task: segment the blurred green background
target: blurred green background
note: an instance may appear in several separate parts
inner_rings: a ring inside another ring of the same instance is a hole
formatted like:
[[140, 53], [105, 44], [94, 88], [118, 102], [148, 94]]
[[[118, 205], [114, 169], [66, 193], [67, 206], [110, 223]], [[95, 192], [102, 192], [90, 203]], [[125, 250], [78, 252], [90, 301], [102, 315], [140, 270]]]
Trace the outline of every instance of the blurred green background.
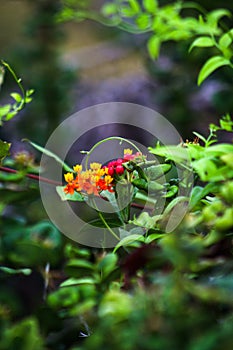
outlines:
[[[178, 45], [170, 43], [163, 46], [160, 58], [154, 62], [148, 56], [146, 48], [147, 35], [134, 35], [88, 20], [79, 23], [71, 22], [59, 24], [55, 22], [54, 17], [59, 13], [61, 6], [61, 0], [36, 0], [32, 2], [24, 0], [1, 0], [0, 23], [0, 37], [1, 57], [9, 62], [19, 72], [26, 86], [35, 89], [34, 101], [15, 122], [7, 126], [7, 133], [11, 135], [10, 138], [18, 141], [23, 137], [27, 137], [44, 144], [51, 133], [61, 121], [72, 113], [93, 104], [112, 101], [123, 101], [137, 103], [153, 108], [162, 114], [172, 122], [184, 138], [192, 137], [191, 132], [194, 128], [198, 131], [205, 129], [209, 122], [214, 120], [220, 115], [232, 109], [232, 102], [230, 85], [232, 81], [227, 69], [221, 71], [221, 75], [217, 73], [205, 82], [201, 88], [197, 88], [196, 83], [197, 74], [206, 57], [206, 52], [197, 49], [191, 56], [187, 53], [188, 43]], [[222, 6], [221, 0], [212, 2], [206, 0], [200, 4], [210, 10]], [[104, 1], [91, 1], [90, 9], [99, 10]], [[11, 82], [7, 79], [3, 94]], [[229, 2], [223, 5], [230, 9], [233, 5]], [[161, 5], [170, 1], [161, 1]]]

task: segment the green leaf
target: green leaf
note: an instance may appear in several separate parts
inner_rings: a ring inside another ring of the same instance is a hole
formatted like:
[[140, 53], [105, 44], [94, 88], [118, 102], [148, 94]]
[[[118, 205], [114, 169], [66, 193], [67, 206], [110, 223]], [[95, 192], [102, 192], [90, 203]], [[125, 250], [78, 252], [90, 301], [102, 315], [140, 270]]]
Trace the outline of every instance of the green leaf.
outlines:
[[71, 259], [67, 264], [65, 267], [65, 273], [69, 276], [73, 276], [71, 277], [76, 278], [87, 277], [87, 276], [92, 274], [94, 269], [94, 267], [90, 262], [83, 259]]
[[144, 171], [149, 180], [155, 180], [167, 173], [171, 168], [172, 167], [171, 164], [161, 164], [157, 165], [151, 166], [145, 169]]
[[112, 271], [116, 269], [117, 259], [117, 255], [113, 253], [109, 253], [101, 260], [97, 266], [97, 269], [100, 270], [103, 278], [107, 277]]
[[136, 11], [130, 7], [126, 6], [121, 6], [120, 8], [120, 12], [122, 17], [134, 17], [137, 13], [138, 12], [134, 12]]
[[2, 266], [0, 266], [0, 270], [8, 274], [19, 274], [30, 275], [32, 271], [32, 270], [28, 268], [20, 269], [13, 269], [8, 267]]
[[45, 348], [45, 345], [42, 339], [40, 328], [37, 320], [35, 316], [31, 316], [18, 321], [10, 326], [12, 327], [4, 328], [4, 333], [1, 337], [1, 349], [36, 350], [41, 350]]
[[135, 196], [135, 200], [136, 200], [143, 203], [143, 204], [147, 204], [147, 205], [151, 204], [153, 208], [153, 206], [157, 203], [157, 200], [149, 197], [144, 193], [140, 191], [139, 191], [137, 192], [136, 192]]
[[20, 103], [22, 100], [22, 96], [18, 93], [14, 92], [10, 94], [13, 99], [17, 102]]
[[16, 114], [17, 116], [17, 114], [19, 110], [14, 110], [10, 112], [5, 116], [5, 120], [8, 121], [12, 119]]
[[233, 131], [233, 122], [230, 117], [229, 115], [226, 115], [224, 119], [223, 117], [220, 121], [220, 126], [222, 130], [231, 131], [229, 132]]
[[113, 252], [115, 253], [120, 247], [124, 246], [128, 246], [134, 242], [137, 241], [142, 241], [142, 243], [145, 239], [145, 237], [141, 235], [137, 234], [132, 234], [127, 237], [123, 238], [116, 246]]
[[136, 15], [140, 10], [140, 6], [137, 0], [128, 0], [129, 4], [131, 8], [134, 12]]
[[233, 153], [233, 144], [223, 143], [221, 144], [217, 144], [212, 146], [205, 149], [205, 154], [209, 156], [213, 156], [214, 157], [224, 155], [224, 154]]
[[149, 193], [154, 192], [162, 191], [164, 188], [164, 186], [160, 183], [156, 181], [149, 181], [148, 184], [148, 191]]
[[161, 156], [166, 158], [166, 160], [171, 160], [175, 162], [181, 163], [182, 166], [182, 162], [186, 163], [189, 159], [189, 155], [187, 150], [186, 148], [179, 145], [175, 146], [171, 146], [173, 145], [169, 146], [161, 146], [153, 148], [151, 147], [148, 148], [150, 152], [156, 155]]
[[129, 222], [137, 226], [143, 227], [147, 229], [151, 229], [155, 228], [155, 226], [158, 221], [161, 217], [161, 215], [150, 216], [147, 212], [142, 212], [138, 217], [131, 221]]
[[10, 173], [5, 172], [4, 174], [4, 172], [0, 172], [0, 181], [3, 182], [18, 182], [22, 181], [22, 180], [25, 176], [26, 175], [22, 172]]
[[160, 50], [160, 47], [161, 43], [159, 37], [157, 35], [153, 35], [148, 41], [147, 45], [148, 51], [150, 56], [153, 60], [158, 58]]
[[178, 189], [179, 188], [175, 185], [173, 185], [169, 187], [169, 189], [164, 196], [165, 198], [169, 198], [173, 197], [176, 193], [177, 195]]
[[22, 140], [25, 141], [32, 145], [33, 147], [42, 153], [43, 153], [52, 158], [57, 162], [62, 165], [63, 169], [66, 171], [70, 172], [74, 172], [74, 170], [67, 165], [64, 161], [60, 159], [57, 155], [41, 146], [27, 139]]
[[156, 11], [158, 7], [158, 3], [157, 0], [143, 0], [143, 5], [144, 9], [150, 13], [155, 14]]
[[163, 214], [163, 216], [165, 216], [169, 214], [174, 208], [174, 207], [182, 202], [187, 202], [187, 203], [189, 202], [189, 198], [184, 196], [179, 196], [175, 198], [174, 198], [167, 206]]
[[200, 200], [210, 193], [213, 193], [219, 190], [219, 186], [214, 183], [208, 183], [204, 188], [200, 186], [196, 186], [192, 189], [191, 196], [189, 204], [190, 211], [191, 210], [200, 202]]
[[102, 7], [101, 11], [104, 16], [111, 16], [116, 14], [117, 12], [118, 14], [118, 8], [117, 4], [111, 3], [107, 3]]
[[193, 162], [192, 164], [197, 173], [202, 181], [209, 181], [217, 172], [217, 168], [215, 164], [212, 159], [206, 157]]
[[233, 168], [233, 153], [229, 153], [231, 154], [226, 154], [222, 156], [221, 155], [221, 160], [222, 160], [231, 168]]
[[199, 133], [194, 131], [193, 134], [199, 138], [199, 139], [203, 141], [204, 145], [205, 144], [207, 143], [207, 139], [202, 135]]
[[145, 179], [141, 179], [141, 178], [139, 179], [134, 179], [132, 182], [133, 185], [140, 189], [147, 191], [148, 189], [148, 184], [146, 180]]
[[223, 34], [219, 40], [219, 46], [224, 49], [225, 48], [229, 47], [231, 44], [233, 40], [233, 29], [232, 29], [228, 32]]
[[119, 220], [123, 223], [124, 223], [120, 214], [119, 215], [120, 210], [116, 199], [115, 193], [110, 192], [107, 190], [103, 191], [100, 192], [102, 193], [100, 193], [102, 197], [107, 199], [110, 203], [113, 208], [114, 208], [114, 212], [118, 215]]
[[93, 266], [90, 262], [83, 259], [70, 259], [66, 266], [67, 267], [83, 268], [93, 270]]
[[27, 97], [31, 96], [34, 92], [36, 90], [32, 89], [30, 89], [26, 91], [26, 95]]
[[147, 244], [151, 244], [150, 243], [163, 237], [164, 237], [164, 234], [151, 234], [145, 239], [145, 243]]
[[199, 74], [197, 84], [199, 85], [213, 72], [217, 69], [223, 66], [229, 65], [230, 63], [231, 62], [227, 59], [221, 56], [215, 56], [206, 61]]
[[56, 190], [62, 201], [77, 201], [81, 202], [86, 200], [85, 199], [79, 192], [74, 192], [74, 194], [73, 195], [69, 194], [66, 194], [64, 191], [64, 186], [56, 186]]
[[92, 285], [96, 283], [96, 281], [92, 278], [88, 278], [88, 277], [86, 278], [82, 278], [78, 279], [76, 278], [72, 278], [68, 279], [60, 284], [60, 287], [67, 287], [77, 285], [81, 285], [90, 284]]
[[0, 164], [1, 162], [5, 157], [9, 155], [9, 150], [11, 146], [11, 144], [4, 141], [0, 140]]
[[226, 17], [231, 17], [231, 12], [229, 10], [223, 9], [217, 9], [207, 14], [207, 20], [212, 27], [216, 26], [221, 17], [228, 16]]
[[195, 47], [210, 47], [214, 46], [214, 42], [212, 38], [208, 37], [203, 37], [205, 36], [201, 37], [200, 37], [195, 40], [194, 41], [191, 45], [189, 49], [189, 52], [191, 52], [191, 50]]
[[11, 110], [11, 106], [10, 104], [6, 104], [8, 105], [0, 106], [0, 119], [7, 115], [10, 111]]
[[33, 100], [32, 99], [31, 97], [26, 97], [24, 101], [26, 102], [24, 103], [29, 103]]
[[141, 30], [144, 30], [150, 27], [151, 21], [151, 17], [147, 14], [140, 14], [136, 19], [136, 23]]

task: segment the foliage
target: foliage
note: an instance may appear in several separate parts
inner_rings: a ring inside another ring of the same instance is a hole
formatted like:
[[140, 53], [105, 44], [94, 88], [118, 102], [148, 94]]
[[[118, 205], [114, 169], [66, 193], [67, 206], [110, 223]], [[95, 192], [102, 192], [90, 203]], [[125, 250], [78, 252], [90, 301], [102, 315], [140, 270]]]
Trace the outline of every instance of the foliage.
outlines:
[[2, 125], [4, 121], [7, 121], [11, 119], [24, 108], [26, 104], [30, 103], [32, 99], [31, 96], [33, 94], [34, 90], [26, 90], [26, 92], [23, 86], [22, 87], [21, 79], [17, 77], [17, 76], [13, 70], [7, 62], [1, 61], [2, 66], [0, 66], [0, 86], [2, 85], [4, 76], [4, 68], [6, 68], [10, 73], [18, 86], [19, 90], [20, 88], [20, 93], [16, 92], [11, 92], [11, 96], [15, 102], [11, 104], [6, 104], [0, 107], [0, 125]]
[[[225, 66], [230, 66], [232, 69], [232, 61], [233, 51], [232, 47], [233, 37], [233, 28], [228, 29], [222, 22], [222, 17], [232, 17], [231, 11], [223, 8], [218, 9], [208, 12], [195, 2], [178, 1], [163, 5], [157, 0], [145, 0], [141, 2], [137, 0], [119, 0], [108, 2], [104, 4], [100, 14], [89, 10], [87, 5], [83, 7], [75, 1], [63, 1], [63, 8], [58, 17], [59, 21], [78, 20], [82, 20], [89, 17], [106, 25], [117, 27], [134, 34], [149, 34], [148, 44], [147, 42], [148, 51], [152, 59], [158, 58], [162, 44], [171, 41], [179, 42], [186, 41], [192, 41], [189, 49], [190, 53], [194, 48], [213, 48], [214, 55], [207, 60], [199, 72], [197, 84], [199, 85], [212, 73], [219, 68]], [[198, 16], [186, 14], [191, 9], [196, 10]]]
[[[10, 65], [2, 60], [0, 67], [0, 88], [3, 83], [5, 71], [5, 68], [10, 73], [19, 88], [20, 92], [12, 92], [11, 95], [14, 101], [13, 103], [9, 103], [4, 105], [0, 105], [0, 127], [5, 122], [13, 118], [24, 108], [26, 104], [30, 103], [32, 99], [31, 96], [34, 91], [33, 89], [25, 90], [21, 82], [21, 79], [17, 77], [16, 73], [14, 71], [10, 66]], [[10, 144], [4, 141], [0, 140], [0, 162], [9, 154]]]
[[[229, 114], [220, 119], [219, 125], [210, 124], [208, 137], [194, 131], [194, 140], [167, 147], [158, 143], [149, 147], [149, 152], [160, 158], [160, 164], [155, 164], [130, 141], [118, 137], [119, 142], [128, 142], [133, 150], [126, 149], [125, 154], [105, 165], [89, 163], [89, 157], [96, 145], [88, 152], [84, 170], [79, 163], [73, 168], [63, 162], [55, 154], [31, 141], [31, 145], [51, 158], [63, 167], [67, 184], [56, 189], [62, 200], [77, 200], [84, 203], [88, 197], [94, 200], [98, 196], [103, 196], [115, 209], [115, 222], [106, 219], [101, 211], [95, 210], [99, 216], [96, 227], [106, 227], [110, 234], [117, 234], [117, 243], [114, 250], [85, 248], [69, 241], [63, 241], [57, 229], [49, 221], [38, 218], [32, 208], [34, 200], [38, 200], [38, 186], [32, 180], [38, 180], [38, 166], [30, 153], [21, 152], [11, 158], [7, 157], [8, 145], [1, 143], [2, 168], [6, 173], [1, 172], [1, 202], [0, 283], [0, 349], [88, 349], [155, 349], [216, 350], [220, 347], [232, 350], [233, 313], [232, 292], [233, 176], [233, 122]], [[161, 41], [186, 39], [204, 33], [213, 23], [208, 16], [200, 20], [180, 16], [180, 8], [177, 3], [157, 9], [172, 21], [167, 21]], [[121, 8], [120, 18], [133, 19], [126, 23], [127, 27], [135, 26], [132, 21], [136, 15], [137, 25], [141, 6], [137, 1], [127, 1]], [[188, 206], [186, 215], [174, 229], [166, 230], [170, 215], [176, 207], [184, 203]], [[131, 183], [130, 191], [126, 188], [129, 201], [127, 206], [121, 206], [122, 192], [117, 191], [116, 182], [124, 183]], [[214, 18], [217, 42], [226, 45], [230, 39], [218, 27], [218, 15], [211, 13]], [[157, 1], [142, 1], [146, 15], [151, 14], [152, 20]], [[170, 30], [171, 35], [166, 37], [166, 30], [176, 19], [179, 26], [180, 36]], [[159, 214], [156, 198], [163, 198], [165, 205]], [[229, 142], [218, 143], [220, 133], [228, 134]], [[107, 6], [108, 15], [113, 15], [119, 8]], [[206, 79], [211, 70], [208, 66], [200, 79]], [[190, 186], [190, 173], [194, 174], [194, 187]], [[185, 187], [189, 189], [188, 194], [178, 190]], [[18, 111], [21, 101], [11, 109]], [[201, 38], [193, 47], [204, 44]], [[193, 22], [201, 24], [199, 28], [193, 28]], [[77, 2], [65, 1], [69, 6]], [[184, 177], [178, 177], [180, 168]], [[215, 62], [214, 68], [221, 66]], [[137, 203], [137, 211], [133, 210]]]
[[[172, 164], [184, 168], [184, 158], [187, 151], [189, 155], [191, 167], [194, 172], [195, 183], [190, 198], [185, 198], [174, 191], [179, 182], [173, 178], [167, 185], [168, 193], [166, 205], [160, 216], [152, 211], [141, 213], [130, 220], [134, 230], [138, 228], [143, 230], [143, 234], [132, 234], [132, 231], [124, 232], [124, 238], [120, 236], [120, 241], [113, 252], [93, 251], [71, 245], [66, 245], [66, 256], [65, 277], [58, 290], [48, 296], [48, 306], [63, 321], [68, 319], [79, 331], [79, 337], [88, 339], [82, 344], [77, 338], [73, 337], [69, 349], [97, 349], [104, 348], [142, 349], [169, 348], [190, 350], [197, 349], [217, 349], [219, 340], [227, 350], [233, 346], [231, 334], [233, 328], [232, 317], [232, 301], [229, 296], [232, 288], [232, 274], [233, 192], [232, 143], [217, 143], [219, 133], [228, 132], [232, 136], [233, 122], [228, 114], [220, 119], [220, 125], [211, 124], [207, 139], [194, 131], [195, 139], [176, 146], [164, 146], [159, 144], [148, 149], [161, 159], [160, 169], [144, 157], [144, 163], [140, 164], [142, 155], [138, 155], [139, 159], [132, 153], [132, 159], [127, 159], [123, 162], [112, 161], [106, 166], [115, 180], [121, 181], [130, 174], [134, 174], [131, 180], [135, 190], [130, 204], [132, 208], [137, 193], [144, 191], [144, 202], [148, 202], [147, 197], [151, 195], [147, 190], [149, 174], [158, 180], [163, 170], [169, 174]], [[189, 209], [184, 219], [176, 229], [169, 233], [164, 233], [164, 226], [172, 209], [183, 200], [189, 202]], [[79, 181], [75, 174], [82, 171], [79, 165], [64, 177], [68, 182]], [[84, 189], [74, 189], [81, 192], [84, 201], [86, 196], [93, 196], [93, 193], [87, 194]], [[107, 226], [111, 234], [111, 222], [103, 219], [102, 224]], [[117, 197], [107, 196], [108, 200], [116, 205]], [[125, 213], [119, 211], [121, 222], [127, 220]], [[57, 343], [49, 342], [52, 349]], [[117, 168], [121, 162], [124, 170]], [[126, 157], [130, 155], [127, 148]], [[61, 344], [66, 340], [60, 338]], [[142, 168], [140, 172], [138, 163]]]
[[[180, 1], [160, 6], [158, 1], [154, 0], [146, 0], [142, 2], [142, 6], [137, 0], [119, 1], [105, 4], [103, 8], [103, 14], [118, 19], [120, 26], [127, 31], [134, 33], [149, 33], [150, 37], [148, 41], [148, 50], [152, 59], [158, 58], [161, 45], [169, 40], [178, 42], [183, 41], [192, 40], [189, 51], [192, 51], [195, 47], [204, 48], [215, 48], [216, 55], [208, 59], [199, 72], [198, 81], [198, 86], [213, 72], [217, 69], [223, 66], [233, 66], [231, 61], [233, 54], [232, 46], [233, 36], [233, 29], [228, 29], [222, 24], [221, 19], [225, 16], [232, 17], [231, 11], [224, 9], [219, 9], [207, 12], [198, 4]], [[183, 12], [191, 7], [197, 10], [198, 18], [189, 15], [183, 16]]]

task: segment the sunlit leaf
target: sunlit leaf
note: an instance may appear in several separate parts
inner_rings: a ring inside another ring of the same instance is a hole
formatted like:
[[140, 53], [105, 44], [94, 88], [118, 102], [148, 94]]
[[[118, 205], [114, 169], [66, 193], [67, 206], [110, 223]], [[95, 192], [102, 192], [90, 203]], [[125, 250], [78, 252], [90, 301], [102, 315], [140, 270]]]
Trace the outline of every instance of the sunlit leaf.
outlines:
[[221, 48], [226, 48], [230, 46], [233, 40], [233, 29], [232, 29], [228, 32], [223, 34], [219, 40], [219, 44]]
[[147, 11], [151, 13], [155, 14], [156, 11], [158, 7], [158, 1], [156, 0], [143, 0], [143, 6], [145, 9]]
[[2, 266], [0, 266], [0, 271], [3, 271], [4, 273], [11, 274], [19, 274], [30, 275], [32, 271], [32, 270], [28, 268], [18, 269], [13, 269], [8, 267]]
[[159, 37], [157, 35], [152, 35], [148, 41], [147, 45], [148, 51], [150, 56], [153, 60], [158, 58], [160, 50], [160, 47], [161, 43]]
[[213, 28], [215, 27], [220, 19], [225, 16], [230, 17], [231, 17], [231, 12], [229, 10], [225, 9], [217, 9], [207, 14], [207, 20]]
[[137, 234], [132, 234], [127, 237], [123, 238], [116, 246], [114, 250], [114, 254], [120, 247], [125, 246], [129, 246], [130, 244], [135, 242], [136, 241], [142, 241], [142, 243], [145, 239], [144, 236]]
[[223, 66], [229, 65], [230, 63], [231, 62], [227, 59], [221, 56], [215, 56], [213, 57], [212, 57], [208, 60], [207, 61], [202, 68], [198, 76], [198, 85], [202, 85], [200, 84], [212, 73], [217, 69]]
[[5, 157], [9, 155], [9, 151], [11, 144], [4, 141], [0, 140], [0, 164], [1, 162]]
[[8, 105], [0, 106], [0, 119], [7, 115], [10, 111], [11, 110], [11, 106], [10, 104], [6, 104]]
[[10, 94], [13, 99], [17, 102], [20, 103], [22, 100], [22, 96], [18, 93], [14, 92]]
[[189, 208], [192, 209], [198, 204], [200, 200], [210, 193], [213, 193], [219, 190], [219, 186], [214, 183], [208, 183], [205, 187], [197, 186], [194, 187], [191, 193], [191, 196], [189, 204]]
[[71, 278], [65, 281], [60, 284], [60, 287], [67, 287], [77, 285], [94, 284], [95, 284], [96, 281], [92, 278], [88, 278], [88, 277], [86, 278], [78, 278], [80, 279], [75, 278]]
[[195, 47], [210, 47], [214, 46], [214, 42], [212, 38], [208, 37], [203, 37], [205, 36], [201, 37], [200, 37], [195, 40], [194, 41], [191, 45], [189, 49], [189, 52], [191, 52], [191, 50]]

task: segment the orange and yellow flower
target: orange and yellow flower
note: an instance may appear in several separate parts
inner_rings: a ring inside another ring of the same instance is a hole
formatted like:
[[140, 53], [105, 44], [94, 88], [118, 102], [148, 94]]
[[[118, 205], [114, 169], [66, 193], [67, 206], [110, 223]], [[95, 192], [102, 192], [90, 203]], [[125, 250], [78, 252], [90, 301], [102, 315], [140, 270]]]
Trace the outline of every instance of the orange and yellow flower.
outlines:
[[102, 168], [102, 164], [98, 163], [90, 163], [90, 169], [86, 170], [87, 171], [82, 171], [82, 166], [79, 164], [73, 167], [74, 170], [77, 174], [75, 178], [73, 173], [68, 173], [64, 175], [65, 180], [67, 184], [64, 189], [64, 193], [72, 195], [76, 191], [85, 193], [89, 195], [99, 195], [100, 192], [104, 190], [113, 191], [113, 179], [107, 172], [107, 168]]
[[74, 173], [69, 172], [64, 175], [65, 180], [67, 184], [64, 188], [64, 193], [73, 195], [75, 191], [80, 192], [84, 194], [93, 195], [91, 194], [98, 196], [101, 191], [106, 191], [113, 192], [116, 180], [124, 176], [127, 170], [123, 163], [131, 161], [137, 162], [147, 158], [139, 152], [133, 153], [132, 149], [124, 149], [124, 157], [116, 160], [111, 161], [103, 167], [101, 163], [95, 162], [91, 163], [89, 169], [83, 171], [82, 165], [78, 164], [73, 167]]

